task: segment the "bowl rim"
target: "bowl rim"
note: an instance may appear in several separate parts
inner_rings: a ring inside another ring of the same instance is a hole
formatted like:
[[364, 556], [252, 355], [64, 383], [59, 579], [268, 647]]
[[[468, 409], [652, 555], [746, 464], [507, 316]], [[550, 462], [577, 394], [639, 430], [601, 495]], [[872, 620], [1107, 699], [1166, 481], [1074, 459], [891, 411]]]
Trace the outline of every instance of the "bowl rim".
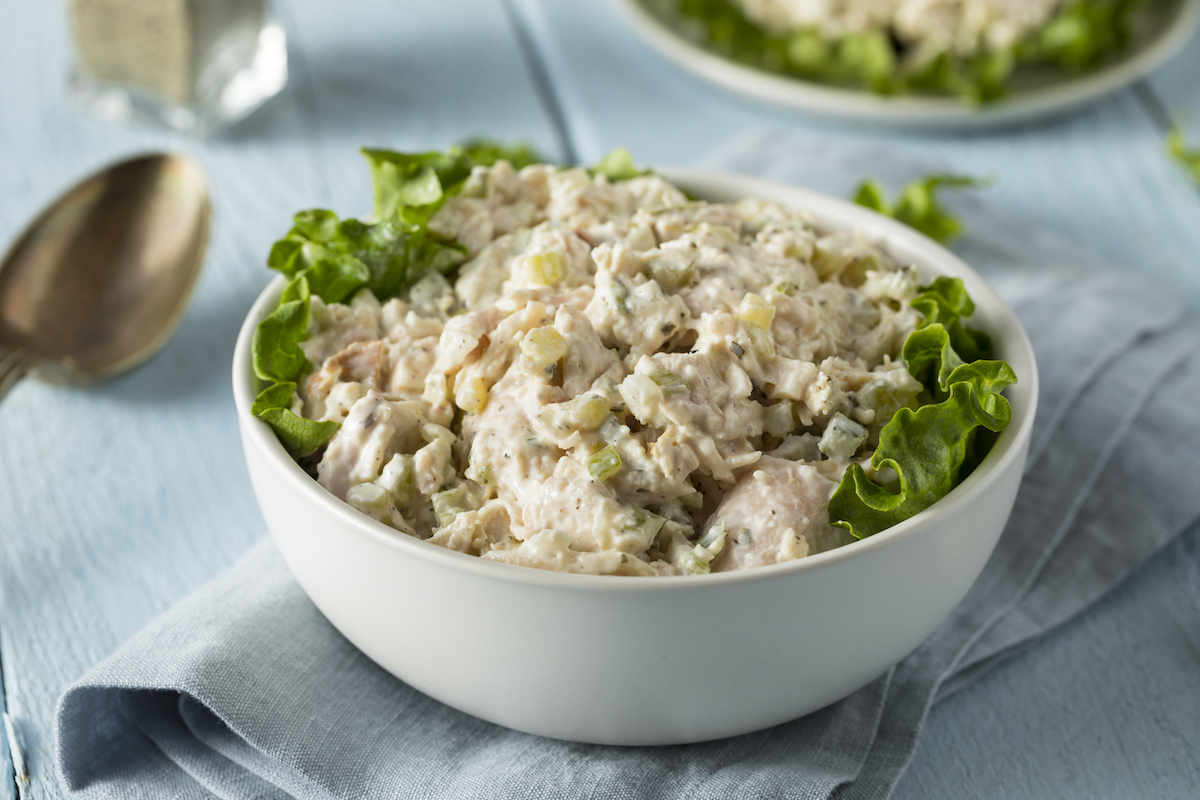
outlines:
[[919, 535], [934, 527], [935, 523], [988, 491], [1022, 454], [1024, 445], [1031, 439], [1039, 392], [1036, 358], [1026, 332], [1013, 311], [978, 273], [946, 248], [906, 225], [844, 200], [790, 184], [733, 173], [673, 167], [655, 167], [656, 173], [702, 196], [757, 197], [778, 201], [794, 210], [810, 210], [818, 223], [831, 230], [858, 229], [892, 253], [898, 243], [920, 270], [966, 278], [978, 311], [985, 307], [1004, 321], [1012, 334], [1004, 339], [1005, 358], [1028, 361], [1029, 375], [1019, 375], [1024, 402], [1012, 402], [1013, 418], [979, 466], [946, 496], [918, 514], [879, 533], [831, 550], [792, 561], [743, 570], [689, 577], [682, 580], [639, 580], [626, 576], [558, 572], [486, 560], [407, 536], [356, 510], [324, 489], [289, 455], [268, 424], [251, 416], [250, 408], [260, 389], [251, 364], [251, 342], [258, 323], [273, 310], [286, 279], [277, 275], [256, 298], [240, 329], [232, 361], [232, 389], [244, 446], [254, 447], [264, 460], [289, 486], [345, 523], [351, 529], [373, 541], [442, 568], [465, 571], [487, 579], [547, 588], [601, 591], [693, 591], [715, 586], [787, 579], [796, 574], [825, 569]]
[[1017, 125], [1032, 120], [1069, 112], [1094, 102], [1148, 76], [1173, 57], [1189, 42], [1200, 21], [1200, 0], [1171, 0], [1173, 5], [1138, 10], [1141, 15], [1158, 14], [1163, 18], [1162, 30], [1132, 42], [1130, 47], [1111, 62], [1078, 75], [1065, 75], [1042, 86], [1014, 91], [1011, 95], [975, 108], [956, 97], [918, 94], [876, 95], [866, 90], [841, 87], [755, 68], [728, 58], [688, 38], [657, 17], [646, 0], [617, 0], [617, 9], [629, 28], [652, 50], [676, 66], [731, 93], [789, 111], [849, 122], [860, 122], [894, 129], [966, 131]]

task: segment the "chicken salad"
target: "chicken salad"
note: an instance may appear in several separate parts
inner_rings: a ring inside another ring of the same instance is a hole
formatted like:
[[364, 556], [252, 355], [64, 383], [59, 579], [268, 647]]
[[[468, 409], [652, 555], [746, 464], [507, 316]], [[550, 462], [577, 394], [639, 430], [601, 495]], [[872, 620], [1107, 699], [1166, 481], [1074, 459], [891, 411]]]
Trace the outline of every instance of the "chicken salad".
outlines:
[[941, 277], [922, 287], [918, 274], [860, 233], [826, 230], [810, 215], [754, 198], [723, 204], [695, 200], [661, 176], [636, 170], [626, 153], [611, 156], [596, 169], [565, 169], [460, 150], [441, 155], [366, 151], [375, 173], [376, 219], [365, 223], [322, 212], [301, 212], [292, 231], [272, 249], [271, 264], [290, 278], [278, 308], [261, 324], [254, 343], [256, 373], [268, 383], [254, 409], [327, 491], [399, 533], [490, 560], [545, 569], [611, 575], [695, 575], [783, 563], [838, 547], [913, 515], [949, 491], [986, 448], [986, 432], [1004, 428], [1009, 410], [1000, 390], [1016, 379], [1004, 362], [990, 361], [988, 337], [962, 324], [974, 310], [959, 280]]

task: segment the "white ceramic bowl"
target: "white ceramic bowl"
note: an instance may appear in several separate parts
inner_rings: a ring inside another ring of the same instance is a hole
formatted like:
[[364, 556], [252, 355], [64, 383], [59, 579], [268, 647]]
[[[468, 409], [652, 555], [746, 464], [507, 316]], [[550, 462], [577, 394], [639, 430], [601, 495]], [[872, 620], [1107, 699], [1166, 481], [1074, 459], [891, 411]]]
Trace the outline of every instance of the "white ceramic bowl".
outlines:
[[965, 130], [1017, 124], [1079, 108], [1144, 78], [1173, 56], [1189, 41], [1200, 20], [1200, 0], [1155, 0], [1141, 3], [1133, 14], [1130, 46], [1092, 70], [1072, 73], [1052, 68], [1022, 70], [1016, 75], [1006, 98], [976, 107], [953, 97], [912, 94], [886, 96], [859, 89], [840, 87], [758, 69], [720, 56], [693, 39], [676, 11], [677, 0], [617, 0], [617, 5], [629, 26], [648, 44], [673, 63], [729, 91], [792, 110], [827, 117], [891, 127], [942, 130]]
[[940, 274], [961, 277], [978, 307], [973, 323], [991, 334], [999, 356], [1011, 364], [1021, 381], [1007, 391], [1014, 417], [981, 466], [947, 497], [917, 516], [873, 537], [810, 558], [736, 573], [658, 579], [562, 574], [486, 561], [404, 536], [357, 512], [324, 490], [291, 459], [268, 426], [250, 415], [258, 385], [251, 369], [250, 344], [254, 328], [276, 306], [282, 279], [268, 286], [251, 310], [240, 333], [233, 364], [233, 386], [249, 473], [267, 524], [291, 570], [314, 603], [346, 637], [377, 663], [415, 688], [466, 713], [516, 729], [556, 738], [606, 744], [653, 745], [695, 742], [750, 732], [799, 717], [838, 700], [876, 678], [920, 644], [961, 600], [989, 557], [1012, 508], [1027, 454], [1038, 390], [1035, 360], [1026, 336], [1012, 312], [979, 276], [948, 251], [913, 230], [857, 206], [798, 188], [746, 177], [664, 168], [666, 176], [700, 196], [715, 201], [757, 196], [812, 210], [827, 227], [861, 229], [878, 238], [899, 260], [916, 264], [926, 280]]

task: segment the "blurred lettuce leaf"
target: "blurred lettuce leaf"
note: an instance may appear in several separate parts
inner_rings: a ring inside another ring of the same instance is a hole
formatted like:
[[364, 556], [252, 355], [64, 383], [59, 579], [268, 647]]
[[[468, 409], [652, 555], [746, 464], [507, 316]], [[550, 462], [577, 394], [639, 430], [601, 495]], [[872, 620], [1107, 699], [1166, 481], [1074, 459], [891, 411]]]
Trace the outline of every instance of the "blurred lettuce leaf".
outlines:
[[1068, 4], [1044, 26], [1027, 37], [1017, 48], [1017, 57], [1025, 63], [1052, 63], [1067, 70], [1081, 70], [1093, 67], [1109, 54], [1119, 50], [1128, 43], [1130, 35], [1130, 14], [1143, 0], [1076, 0]]
[[963, 230], [960, 220], [939, 203], [938, 193], [942, 188], [958, 189], [987, 186], [991, 180], [948, 174], [936, 174], [913, 181], [904, 187], [894, 202], [888, 200], [883, 186], [876, 180], [865, 180], [856, 190], [854, 202], [904, 223], [935, 240], [943, 243], [961, 234]]
[[1166, 144], [1168, 154], [1182, 165], [1190, 174], [1195, 181], [1200, 185], [1200, 147], [1190, 148], [1187, 144], [1186, 134], [1182, 120], [1176, 120], [1167, 135]]
[[519, 143], [507, 145], [483, 138], [475, 138], [461, 145], [463, 151], [476, 165], [491, 166], [501, 160], [508, 161], [515, 169], [519, 170], [527, 166], [549, 162], [527, 143]]
[[615, 148], [609, 152], [593, 167], [588, 171], [592, 175], [603, 175], [611, 182], [625, 181], [650, 173], [650, 170], [638, 168], [629, 150], [625, 148]]

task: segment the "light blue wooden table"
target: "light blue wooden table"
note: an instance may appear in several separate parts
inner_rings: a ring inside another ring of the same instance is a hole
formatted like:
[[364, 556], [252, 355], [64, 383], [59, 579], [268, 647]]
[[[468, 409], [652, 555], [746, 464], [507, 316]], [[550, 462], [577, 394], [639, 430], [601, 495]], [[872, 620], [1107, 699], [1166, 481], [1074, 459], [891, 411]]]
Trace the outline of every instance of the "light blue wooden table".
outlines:
[[[65, 187], [110, 159], [153, 148], [185, 149], [200, 159], [212, 178], [217, 215], [210, 255], [193, 307], [174, 341], [148, 365], [106, 386], [64, 391], [25, 381], [0, 406], [0, 693], [24, 737], [34, 799], [63, 797], [53, 767], [52, 714], [62, 688], [171, 604], [226, 566], [265, 531], [242, 464], [227, 369], [238, 323], [269, 276], [262, 265], [266, 251], [296, 209], [320, 205], [365, 214], [371, 196], [359, 144], [430, 149], [477, 134], [530, 141], [550, 157], [593, 161], [612, 146], [626, 145], [644, 162], [688, 164], [757, 129], [783, 129], [812, 140], [832, 136], [881, 144], [957, 171], [999, 178], [985, 198], [997, 208], [1065, 237], [1113, 265], [1168, 284], [1200, 310], [1200, 191], [1163, 155], [1164, 111], [1188, 110], [1200, 129], [1200, 40], [1150, 81], [1069, 118], [1006, 131], [966, 136], [891, 135], [806, 120], [727, 96], [668, 65], [630, 35], [609, 3], [561, 0], [458, 0], [454, 3], [384, 0], [339, 4], [294, 0], [279, 8], [289, 37], [292, 74], [286, 93], [224, 138], [202, 143], [152, 129], [107, 125], [82, 116], [64, 97], [67, 45], [64, 9], [53, 3], [8, 4], [0, 35], [0, 241], [10, 242], [36, 210]], [[896, 798], [1200, 798], [1200, 530], [1197, 526], [1086, 614], [935, 710]], [[8, 747], [0, 745], [0, 800], [14, 795]]]

